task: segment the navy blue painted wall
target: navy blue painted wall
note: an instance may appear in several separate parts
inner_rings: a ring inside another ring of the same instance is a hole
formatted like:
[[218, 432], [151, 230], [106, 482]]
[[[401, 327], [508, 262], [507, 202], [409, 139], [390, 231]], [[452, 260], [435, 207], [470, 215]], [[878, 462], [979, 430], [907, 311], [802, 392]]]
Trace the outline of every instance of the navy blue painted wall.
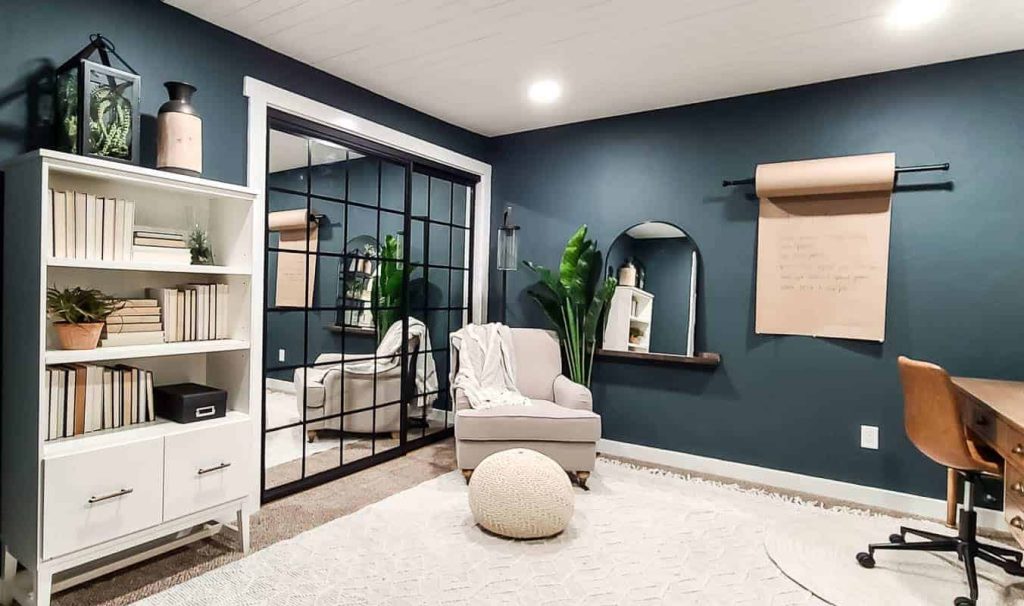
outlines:
[[[58, 66], [87, 43], [89, 33], [102, 32], [116, 44], [118, 52], [142, 75], [142, 112], [152, 118], [167, 97], [162, 82], [169, 80], [186, 80], [199, 88], [194, 103], [204, 119], [204, 175], [210, 178], [236, 183], [245, 182], [247, 106], [242, 94], [243, 76], [250, 76], [474, 157], [483, 158], [487, 139], [375, 94], [275, 52], [155, 0], [44, 0], [28, 2], [2, 1], [0, 9], [0, 160], [27, 150], [32, 142], [25, 79], [42, 68]], [[146, 119], [143, 131], [143, 165], [155, 163], [154, 120]]]
[[[1024, 379], [1024, 210], [1022, 206], [1024, 143], [1024, 53], [1018, 52], [522, 133], [495, 139], [491, 155], [494, 172], [494, 218], [505, 205], [514, 205], [525, 258], [555, 267], [564, 241], [580, 223], [587, 223], [603, 248], [624, 228], [643, 220], [665, 220], [681, 226], [696, 240], [702, 254], [699, 348], [722, 353], [725, 362], [715, 371], [599, 362], [592, 386], [607, 438], [919, 494], [941, 496], [945, 472], [917, 452], [902, 431], [902, 400], [894, 360], [900, 353], [936, 361], [958, 374]], [[753, 334], [757, 205], [747, 188], [722, 189], [720, 179], [748, 177], [757, 163], [895, 150], [900, 165], [951, 161], [952, 171], [900, 178], [906, 184], [953, 180], [953, 190], [903, 191], [894, 195], [885, 344]], [[532, 280], [528, 271], [511, 275], [509, 320], [512, 325], [544, 326], [544, 319], [522, 292]], [[881, 450], [859, 449], [859, 424], [880, 425]], [[493, 318], [499, 295], [495, 287], [491, 294]]]

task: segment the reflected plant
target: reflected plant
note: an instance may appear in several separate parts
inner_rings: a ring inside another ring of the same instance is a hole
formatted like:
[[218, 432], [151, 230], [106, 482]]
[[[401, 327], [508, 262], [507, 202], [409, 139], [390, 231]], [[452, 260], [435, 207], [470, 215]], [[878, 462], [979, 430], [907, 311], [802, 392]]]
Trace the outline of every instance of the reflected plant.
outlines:
[[611, 277], [601, 280], [601, 254], [598, 250], [595, 241], [587, 239], [587, 225], [582, 225], [573, 235], [566, 244], [557, 273], [547, 268], [525, 260], [523, 264], [537, 274], [539, 281], [527, 294], [539, 305], [556, 329], [566, 355], [570, 376], [573, 381], [586, 386], [590, 385], [598, 328], [604, 329], [604, 308], [612, 298], [617, 282]]
[[379, 252], [378, 267], [372, 287], [372, 297], [378, 342], [394, 322], [398, 321], [401, 316], [403, 270], [401, 261], [397, 261], [400, 255], [400, 239], [395, 235], [387, 234]]

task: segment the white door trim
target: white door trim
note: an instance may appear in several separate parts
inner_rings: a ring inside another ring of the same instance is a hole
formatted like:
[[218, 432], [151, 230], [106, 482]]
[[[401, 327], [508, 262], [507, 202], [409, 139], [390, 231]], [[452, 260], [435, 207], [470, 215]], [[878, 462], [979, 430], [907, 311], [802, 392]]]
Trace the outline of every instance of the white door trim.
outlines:
[[[601, 438], [597, 446], [599, 453], [627, 458], [646, 463], [762, 485], [788, 491], [804, 493], [922, 517], [945, 520], [946, 502], [942, 500], [779, 470], [728, 461]], [[1009, 528], [1001, 511], [982, 508], [976, 508], [979, 526], [1008, 532]]]
[[490, 226], [491, 165], [391, 128], [247, 76], [244, 80], [244, 94], [249, 100], [247, 185], [262, 193], [265, 189], [267, 108], [272, 108], [358, 136], [445, 165], [479, 176], [480, 180], [475, 189], [473, 248], [472, 307], [474, 320], [480, 322], [486, 320]]

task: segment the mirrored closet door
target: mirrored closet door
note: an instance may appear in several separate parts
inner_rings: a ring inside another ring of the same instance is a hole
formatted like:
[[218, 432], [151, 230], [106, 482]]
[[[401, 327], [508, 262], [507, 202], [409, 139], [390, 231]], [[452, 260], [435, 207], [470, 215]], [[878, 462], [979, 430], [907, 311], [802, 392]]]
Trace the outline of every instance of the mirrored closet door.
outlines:
[[449, 334], [470, 321], [472, 215], [475, 178], [328, 128], [277, 112], [270, 115], [268, 138], [264, 344], [263, 497], [264, 502], [357, 471], [451, 435], [454, 421], [448, 395]]

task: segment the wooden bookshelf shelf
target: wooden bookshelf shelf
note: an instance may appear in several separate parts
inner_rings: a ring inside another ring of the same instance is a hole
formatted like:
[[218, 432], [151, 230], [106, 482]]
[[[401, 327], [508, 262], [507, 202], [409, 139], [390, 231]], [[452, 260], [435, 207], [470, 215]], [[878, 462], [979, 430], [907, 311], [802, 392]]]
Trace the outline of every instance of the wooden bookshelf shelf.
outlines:
[[616, 351], [612, 350], [600, 349], [595, 352], [596, 357], [605, 359], [666, 364], [691, 365], [707, 367], [715, 367], [721, 363], [721, 355], [716, 353], [705, 352], [690, 356], [676, 354], [648, 352]]
[[96, 431], [76, 436], [43, 442], [43, 458], [48, 459], [131, 443], [152, 438], [157, 438], [210, 428], [226, 424], [249, 420], [248, 414], [236, 411], [228, 411], [225, 417], [184, 424], [160, 418], [155, 421], [118, 428]]
[[45, 364], [59, 364], [89, 362], [107, 361], [165, 356], [173, 356], [243, 350], [249, 349], [250, 345], [247, 341], [228, 339], [181, 342], [142, 345], [99, 347], [89, 350], [47, 350], [45, 356]]
[[122, 271], [154, 272], [186, 274], [225, 275], [251, 275], [251, 269], [246, 267], [211, 265], [182, 265], [132, 261], [116, 262], [88, 259], [58, 258], [51, 257], [47, 261], [47, 266], [52, 267]]

